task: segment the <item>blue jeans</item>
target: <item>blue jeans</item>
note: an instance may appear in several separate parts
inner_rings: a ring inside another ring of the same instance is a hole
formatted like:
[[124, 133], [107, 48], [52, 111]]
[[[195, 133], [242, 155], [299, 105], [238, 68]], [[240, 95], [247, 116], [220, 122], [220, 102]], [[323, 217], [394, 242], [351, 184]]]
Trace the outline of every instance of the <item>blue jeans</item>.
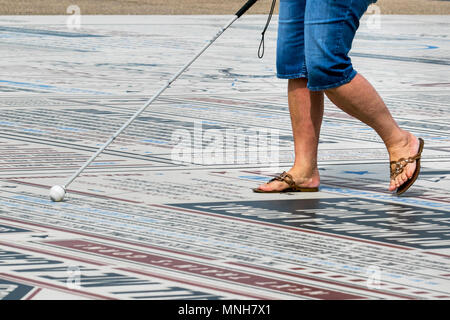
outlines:
[[277, 48], [277, 77], [285, 79], [308, 78], [308, 89], [315, 91], [334, 88], [349, 82], [358, 74], [353, 68], [351, 60], [348, 56], [360, 19], [370, 4], [377, 0], [280, 0]]

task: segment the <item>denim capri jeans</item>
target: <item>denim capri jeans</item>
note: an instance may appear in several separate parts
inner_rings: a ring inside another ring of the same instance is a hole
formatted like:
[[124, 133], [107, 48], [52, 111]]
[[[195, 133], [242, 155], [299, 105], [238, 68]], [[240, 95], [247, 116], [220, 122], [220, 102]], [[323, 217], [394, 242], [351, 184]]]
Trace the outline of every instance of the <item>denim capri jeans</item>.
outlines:
[[360, 19], [370, 4], [377, 0], [280, 0], [276, 63], [277, 67], [277, 77], [285, 79], [308, 78], [308, 88], [313, 91], [318, 91], [338, 87], [351, 81], [358, 74], [353, 68], [351, 60], [348, 56]]

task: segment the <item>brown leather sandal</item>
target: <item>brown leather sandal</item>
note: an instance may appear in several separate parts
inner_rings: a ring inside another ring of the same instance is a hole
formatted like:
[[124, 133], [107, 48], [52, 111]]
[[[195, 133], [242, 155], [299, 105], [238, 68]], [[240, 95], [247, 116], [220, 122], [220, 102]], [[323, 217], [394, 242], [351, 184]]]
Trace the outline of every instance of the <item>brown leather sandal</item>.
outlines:
[[395, 179], [398, 175], [402, 173], [407, 165], [416, 161], [416, 168], [411, 178], [407, 180], [404, 184], [397, 188], [396, 195], [400, 195], [407, 191], [413, 184], [416, 180], [420, 172], [420, 162], [421, 156], [424, 146], [424, 140], [419, 137], [419, 151], [414, 157], [410, 157], [406, 159], [402, 158], [396, 161], [390, 161], [390, 176], [391, 180]]
[[278, 191], [265, 191], [258, 188], [253, 188], [252, 190], [257, 193], [275, 193], [296, 192], [318, 192], [319, 188], [318, 187], [314, 188], [308, 188], [297, 186], [293, 178], [290, 174], [284, 172], [279, 175], [275, 177], [268, 182], [266, 183], [269, 183], [276, 180], [278, 181], [282, 181], [288, 184], [289, 186], [288, 188]]

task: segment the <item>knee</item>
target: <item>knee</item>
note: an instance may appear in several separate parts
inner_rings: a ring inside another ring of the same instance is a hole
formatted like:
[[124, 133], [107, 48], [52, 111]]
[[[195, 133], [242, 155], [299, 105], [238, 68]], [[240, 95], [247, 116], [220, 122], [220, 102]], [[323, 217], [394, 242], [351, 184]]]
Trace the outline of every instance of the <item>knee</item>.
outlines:
[[321, 23], [313, 23], [305, 25], [305, 55], [306, 67], [310, 82], [311, 89], [321, 90], [339, 86], [347, 81], [355, 75], [351, 60], [348, 54], [352, 46], [353, 34], [344, 28], [343, 22], [338, 22], [330, 25], [326, 25]]
[[356, 72], [353, 68], [351, 60], [346, 53], [337, 53], [333, 52], [327, 48], [318, 48], [315, 50], [307, 53], [305, 58], [308, 77], [308, 87], [312, 90], [323, 90], [337, 87], [350, 81], [356, 74]]

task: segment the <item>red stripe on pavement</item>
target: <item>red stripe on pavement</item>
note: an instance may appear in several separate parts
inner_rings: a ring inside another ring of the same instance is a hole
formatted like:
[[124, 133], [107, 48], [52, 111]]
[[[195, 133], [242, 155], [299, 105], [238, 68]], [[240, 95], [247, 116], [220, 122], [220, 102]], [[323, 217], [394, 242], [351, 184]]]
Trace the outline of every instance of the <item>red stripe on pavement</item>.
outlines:
[[208, 289], [239, 295], [248, 297], [254, 299], [271, 300], [271, 298], [241, 292], [223, 288], [216, 286], [210, 286], [206, 285], [179, 279], [178, 278], [166, 276], [158, 274], [151, 273], [147, 271], [137, 270], [129, 268], [116, 268], [116, 270], [126, 271], [129, 272], [153, 277], [185, 284], [203, 288]]
[[118, 300], [115, 298], [109, 297], [82, 291], [74, 289], [68, 289], [62, 286], [60, 286], [44, 282], [37, 280], [21, 277], [4, 273], [0, 273], [0, 277], [7, 279], [5, 280], [9, 280], [13, 279], [15, 281], [19, 281], [24, 283], [28, 283], [33, 285], [37, 285], [43, 287], [47, 287], [53, 289], [54, 289], [68, 293], [81, 295], [90, 298], [106, 300]]
[[71, 256], [59, 254], [56, 253], [43, 250], [26, 247], [27, 246], [14, 245], [6, 242], [0, 241], [0, 245], [21, 249], [33, 252], [41, 253], [61, 258], [63, 258], [78, 261], [91, 264], [98, 266], [106, 266], [106, 264], [95, 262], [89, 260]]
[[28, 296], [25, 300], [32, 300], [32, 298], [38, 294], [38, 293], [43, 289], [39, 288], [35, 290], [32, 294]]
[[[277, 270], [273, 270], [271, 269], [258, 266], [251, 265], [247, 265], [242, 263], [228, 262], [230, 264], [249, 268], [276, 273], [299, 278], [309, 280], [320, 282], [328, 284], [336, 285], [344, 287], [349, 288], [366, 291], [368, 292], [386, 295], [407, 299], [414, 299], [409, 296], [394, 294], [386, 292], [369, 289], [364, 287], [341, 283], [324, 279], [321, 279], [305, 275], [294, 274], [289, 272], [285, 272]], [[336, 275], [330, 277], [334, 278], [343, 277], [345, 276]], [[362, 280], [358, 279], [358, 281], [366, 281]], [[315, 272], [310, 272], [313, 273]]]
[[218, 260], [215, 258], [207, 257], [199, 255], [186, 253], [181, 251], [172, 250], [154, 246], [147, 245], [130, 241], [121, 240], [109, 237], [96, 235], [97, 234], [92, 234], [84, 232], [50, 226], [45, 224], [38, 224], [16, 219], [6, 218], [1, 216], [0, 219], [11, 221], [18, 223], [35, 226], [43, 228], [46, 228], [59, 231], [80, 235], [92, 238], [100, 239], [120, 243], [137, 246], [145, 248], [163, 251], [197, 258], [200, 258], [204, 260]]
[[263, 276], [208, 265], [184, 260], [168, 258], [164, 256], [146, 253], [133, 250], [129, 250], [111, 246], [82, 240], [64, 240], [60, 241], [48, 241], [48, 243], [77, 250], [120, 259], [168, 269], [200, 276], [207, 277], [224, 281], [252, 286], [265, 289], [298, 296], [319, 299], [333, 300], [350, 299], [365, 299], [365, 297], [312, 286]]

